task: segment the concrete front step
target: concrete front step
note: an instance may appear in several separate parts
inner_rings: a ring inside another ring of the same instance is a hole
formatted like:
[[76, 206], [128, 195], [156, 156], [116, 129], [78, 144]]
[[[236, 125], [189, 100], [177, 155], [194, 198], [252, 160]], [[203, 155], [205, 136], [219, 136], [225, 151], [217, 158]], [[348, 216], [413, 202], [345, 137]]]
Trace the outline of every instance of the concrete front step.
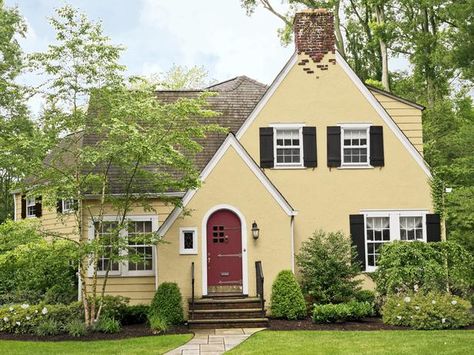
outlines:
[[261, 308], [235, 309], [229, 308], [231, 309], [212, 309], [196, 310], [193, 312], [189, 311], [189, 318], [194, 320], [205, 319], [225, 319], [234, 318], [238, 319], [245, 318], [258, 318], [266, 316], [264, 311], [263, 313]]
[[245, 318], [237, 319], [226, 318], [222, 319], [198, 319], [200, 320], [192, 319], [188, 320], [189, 328], [201, 328], [205, 329], [218, 328], [249, 328], [268, 327], [268, 318]]

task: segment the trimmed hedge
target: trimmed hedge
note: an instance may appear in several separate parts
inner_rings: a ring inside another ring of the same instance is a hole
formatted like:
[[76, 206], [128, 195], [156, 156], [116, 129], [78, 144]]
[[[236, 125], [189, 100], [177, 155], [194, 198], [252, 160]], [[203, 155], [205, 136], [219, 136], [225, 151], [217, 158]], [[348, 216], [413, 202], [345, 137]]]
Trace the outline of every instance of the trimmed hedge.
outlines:
[[272, 286], [271, 303], [271, 313], [274, 318], [297, 319], [305, 317], [307, 313], [305, 301], [299, 285], [292, 271], [290, 270], [282, 270], [277, 276]]
[[148, 319], [157, 318], [166, 323], [167, 326], [181, 324], [184, 320], [182, 302], [182, 297], [177, 283], [165, 282], [160, 284], [155, 294], [149, 309]]
[[363, 302], [351, 301], [346, 303], [317, 305], [314, 306], [312, 319], [316, 323], [329, 323], [360, 320], [366, 317], [373, 316], [374, 312], [373, 305], [368, 302]]
[[472, 324], [473, 318], [471, 311], [472, 306], [469, 302], [451, 294], [433, 292], [425, 293], [419, 292], [417, 293], [408, 293], [400, 295], [393, 295], [388, 297], [382, 309], [383, 318], [383, 322], [387, 324], [399, 326], [408, 326], [417, 329], [424, 329], [428, 330], [435, 329], [451, 329], [463, 327]]

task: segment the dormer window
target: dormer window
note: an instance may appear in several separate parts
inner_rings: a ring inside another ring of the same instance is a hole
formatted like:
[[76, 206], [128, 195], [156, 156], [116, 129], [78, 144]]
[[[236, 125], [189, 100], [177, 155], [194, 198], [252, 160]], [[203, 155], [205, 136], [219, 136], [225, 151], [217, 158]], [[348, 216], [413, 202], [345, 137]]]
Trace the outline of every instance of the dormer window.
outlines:
[[302, 128], [301, 127], [297, 128], [275, 128], [275, 134], [274, 132], [275, 142], [275, 166], [302, 166]]

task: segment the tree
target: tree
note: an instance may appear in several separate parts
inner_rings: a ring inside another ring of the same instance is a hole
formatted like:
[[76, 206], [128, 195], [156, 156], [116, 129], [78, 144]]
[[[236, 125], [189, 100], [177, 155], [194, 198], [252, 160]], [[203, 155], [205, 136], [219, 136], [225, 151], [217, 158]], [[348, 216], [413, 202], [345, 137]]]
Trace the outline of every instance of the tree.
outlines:
[[206, 88], [214, 83], [214, 80], [209, 80], [209, 74], [204, 67], [194, 66], [189, 68], [185, 66], [177, 65], [173, 65], [166, 73], [156, 73], [142, 79], [149, 84], [154, 85], [157, 90], [194, 90]]
[[[43, 158], [36, 161], [34, 179], [26, 181], [29, 194], [41, 194], [45, 205], [55, 206], [58, 199], [71, 199], [78, 202], [74, 210], [75, 230], [69, 235], [46, 232], [53, 237], [75, 239], [86, 325], [90, 325], [100, 317], [102, 302], [96, 298], [104, 296], [111, 265], [133, 257], [127, 241], [120, 237], [128, 222], [127, 216], [136, 205], [149, 209], [148, 197], [151, 192], [156, 196], [169, 191], [183, 191], [198, 186], [198, 173], [194, 167], [192, 156], [201, 148], [196, 139], [204, 137], [207, 132], [220, 130], [217, 126], [201, 123], [216, 114], [206, 108], [206, 93], [194, 99], [183, 99], [165, 105], [156, 100], [154, 86], [139, 78], [125, 79], [122, 74], [124, 68], [118, 62], [122, 48], [111, 44], [108, 38], [102, 34], [101, 25], [90, 21], [73, 8], [66, 6], [58, 10], [51, 23], [56, 32], [57, 44], [49, 46], [48, 52], [31, 55], [32, 66], [50, 79], [40, 92], [45, 95], [47, 104], [41, 118], [43, 130]], [[83, 222], [87, 215], [94, 225], [95, 234], [92, 240], [84, 239]], [[98, 261], [102, 255], [110, 259], [99, 289]], [[117, 217], [113, 227], [104, 223], [104, 215], [107, 208], [112, 208]], [[146, 243], [155, 243], [160, 240], [158, 235], [142, 235], [136, 237]], [[84, 144], [89, 137], [100, 137], [94, 144]], [[106, 236], [99, 232], [104, 228], [108, 229]], [[89, 109], [84, 108], [89, 98]], [[113, 169], [119, 174], [110, 174]], [[114, 194], [116, 187], [121, 191]]]

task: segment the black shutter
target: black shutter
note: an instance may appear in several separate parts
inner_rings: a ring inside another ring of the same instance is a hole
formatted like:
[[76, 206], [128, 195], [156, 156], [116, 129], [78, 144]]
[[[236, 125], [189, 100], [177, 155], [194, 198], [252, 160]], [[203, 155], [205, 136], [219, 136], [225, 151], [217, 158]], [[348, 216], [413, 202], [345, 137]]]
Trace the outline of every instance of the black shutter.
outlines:
[[364, 215], [358, 215], [350, 215], [350, 230], [352, 245], [356, 246], [357, 252], [357, 258], [361, 264], [362, 270], [365, 270], [365, 242], [364, 219]]
[[370, 164], [375, 167], [380, 167], [384, 166], [384, 155], [383, 132], [383, 126], [371, 126], [370, 129]]
[[21, 218], [24, 219], [26, 218], [26, 199], [25, 195], [21, 195]]
[[57, 213], [62, 213], [63, 211], [63, 206], [62, 199], [58, 199], [57, 202]]
[[337, 167], [341, 166], [341, 131], [340, 127], [336, 126], [328, 126], [327, 129], [327, 163], [328, 167]]
[[260, 127], [260, 168], [270, 168], [274, 166], [274, 162], [273, 133], [273, 128], [269, 127]]
[[74, 211], [78, 211], [79, 207], [79, 201], [75, 199], [73, 201], [73, 207]]
[[311, 167], [313, 168], [317, 166], [317, 152], [316, 127], [303, 127], [303, 144], [304, 166], [307, 167]]
[[35, 214], [38, 218], [42, 216], [42, 197], [40, 196], [36, 198], [35, 210]]
[[441, 232], [440, 219], [440, 215], [438, 214], [427, 214], [426, 217], [427, 238], [427, 242], [437, 242], [441, 241]]

